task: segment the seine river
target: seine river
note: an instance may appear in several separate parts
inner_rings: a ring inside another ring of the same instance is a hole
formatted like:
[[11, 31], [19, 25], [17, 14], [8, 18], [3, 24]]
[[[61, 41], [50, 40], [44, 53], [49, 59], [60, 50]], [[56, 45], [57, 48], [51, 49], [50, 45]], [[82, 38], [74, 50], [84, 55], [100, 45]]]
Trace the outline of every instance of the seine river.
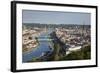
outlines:
[[[23, 53], [22, 57], [22, 61], [25, 62], [33, 60], [31, 59], [33, 58], [40, 57], [43, 53], [48, 52], [52, 52], [54, 50], [49, 47], [53, 44], [51, 44], [52, 42], [53, 41], [48, 41], [50, 38], [50, 33], [54, 30], [50, 28], [48, 29], [47, 30], [47, 31], [40, 34], [39, 38], [38, 36], [39, 45], [35, 48], [33, 48], [33, 50], [29, 52], [25, 53]], [[43, 40], [42, 41], [42, 39], [43, 39]], [[46, 41], [46, 39], [47, 39], [47, 40]]]

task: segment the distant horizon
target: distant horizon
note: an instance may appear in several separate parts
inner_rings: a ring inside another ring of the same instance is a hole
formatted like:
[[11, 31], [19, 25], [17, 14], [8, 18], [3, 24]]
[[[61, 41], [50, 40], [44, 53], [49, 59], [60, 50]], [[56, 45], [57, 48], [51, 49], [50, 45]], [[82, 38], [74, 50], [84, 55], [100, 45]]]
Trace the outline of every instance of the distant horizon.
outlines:
[[23, 10], [22, 13], [22, 23], [33, 23], [48, 24], [70, 24], [85, 25], [91, 25], [91, 14], [90, 13], [86, 13], [74, 12], [65, 12], [61, 11], [63, 12], [55, 11], [47, 11], [33, 10]]
[[[22, 23], [25, 24], [51, 24], [49, 23]], [[83, 24], [63, 24], [66, 25], [85, 25]], [[62, 24], [58, 24], [60, 23], [56, 24], [53, 25], [64, 25]], [[87, 25], [91, 25], [89, 24], [84, 24]]]

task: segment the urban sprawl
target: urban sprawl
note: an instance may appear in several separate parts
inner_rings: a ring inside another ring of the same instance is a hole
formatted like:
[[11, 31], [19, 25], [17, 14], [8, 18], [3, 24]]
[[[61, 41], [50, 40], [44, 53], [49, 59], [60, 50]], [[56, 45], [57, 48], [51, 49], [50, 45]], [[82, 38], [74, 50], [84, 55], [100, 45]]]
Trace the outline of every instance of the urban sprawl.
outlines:
[[69, 45], [69, 49], [67, 50], [70, 50], [66, 52], [67, 55], [69, 52], [70, 51], [74, 51], [80, 49], [80, 48], [90, 44], [91, 43], [90, 30], [90, 25], [80, 25], [70, 24], [72, 25], [64, 24], [59, 25], [55, 24], [56, 25], [52, 24], [38, 24], [34, 23], [36, 24], [27, 24], [23, 25], [23, 35], [22, 33], [23, 39], [23, 45], [26, 50], [27, 48], [27, 51], [37, 46], [38, 46], [39, 43], [38, 42], [36, 38], [37, 37], [42, 33], [47, 31], [49, 27], [50, 28], [53, 28], [55, 33], [56, 33], [56, 36], [59, 40], [67, 45]]
[[53, 29], [51, 33], [50, 32], [51, 39], [54, 39], [55, 40], [55, 38], [53, 38], [52, 33], [54, 33], [57, 39], [56, 40], [58, 40], [63, 43], [63, 44], [67, 46], [66, 49], [66, 55], [69, 54], [70, 54], [70, 52], [79, 50], [83, 47], [87, 46], [91, 44], [91, 31], [90, 27], [91, 29], [90, 25], [85, 25], [79, 24], [81, 25], [73, 24], [48, 24], [32, 23], [25, 23], [24, 25], [23, 23], [23, 28], [22, 32], [23, 42], [22, 41], [23, 48], [23, 52], [28, 52], [32, 50], [34, 49], [32, 48], [36, 48], [39, 44], [39, 42], [38, 37], [43, 33], [47, 32], [49, 28], [52, 28]]

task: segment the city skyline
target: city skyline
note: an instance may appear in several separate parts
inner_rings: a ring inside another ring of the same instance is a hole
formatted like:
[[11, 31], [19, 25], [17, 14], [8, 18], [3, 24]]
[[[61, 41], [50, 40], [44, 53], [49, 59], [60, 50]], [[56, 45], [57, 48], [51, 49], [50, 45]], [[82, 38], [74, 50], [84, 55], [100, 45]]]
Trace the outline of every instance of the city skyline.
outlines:
[[52, 11], [46, 11], [32, 10], [23, 10], [22, 17], [22, 22], [25, 23], [38, 23], [45, 24], [43, 23], [52, 24], [81, 24], [82, 26], [82, 24], [86, 25], [90, 25], [91, 23], [90, 24], [91, 20], [90, 17], [91, 19], [91, 14], [90, 13], [86, 13], [72, 12], [66, 12]]

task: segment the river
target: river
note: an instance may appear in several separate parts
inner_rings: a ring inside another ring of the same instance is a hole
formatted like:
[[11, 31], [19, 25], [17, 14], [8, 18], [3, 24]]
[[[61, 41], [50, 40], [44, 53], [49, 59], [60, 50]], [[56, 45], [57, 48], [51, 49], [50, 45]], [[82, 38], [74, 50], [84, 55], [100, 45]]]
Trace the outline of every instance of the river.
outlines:
[[[52, 33], [53, 30], [52, 28], [47, 29], [47, 31], [40, 34], [40, 36], [38, 37], [39, 45], [35, 49], [33, 48], [33, 50], [29, 52], [25, 53], [22, 54], [22, 62], [27, 62], [32, 60], [32, 58], [37, 58], [37, 57], [40, 57], [42, 54], [46, 52], [52, 52], [54, 50], [49, 47], [52, 45], [51, 43], [52, 43], [52, 41], [50, 41], [49, 39], [50, 39], [50, 33]], [[44, 39], [42, 40], [42, 39]], [[47, 39], [47, 40], [46, 40]], [[49, 40], [49, 41], [48, 41]]]

